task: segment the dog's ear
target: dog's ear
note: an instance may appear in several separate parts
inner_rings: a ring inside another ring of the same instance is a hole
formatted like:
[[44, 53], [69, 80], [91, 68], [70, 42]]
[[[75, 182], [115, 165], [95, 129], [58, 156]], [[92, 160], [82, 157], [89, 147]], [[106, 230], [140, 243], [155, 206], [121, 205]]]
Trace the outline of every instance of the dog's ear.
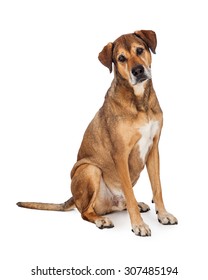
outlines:
[[155, 50], [157, 45], [157, 41], [156, 34], [154, 31], [148, 30], [141, 30], [139, 31], [135, 31], [134, 34], [139, 37], [144, 41], [154, 54], [156, 53]]
[[98, 58], [102, 64], [108, 68], [111, 74], [112, 70], [112, 64], [113, 48], [113, 43], [108, 43], [99, 54]]

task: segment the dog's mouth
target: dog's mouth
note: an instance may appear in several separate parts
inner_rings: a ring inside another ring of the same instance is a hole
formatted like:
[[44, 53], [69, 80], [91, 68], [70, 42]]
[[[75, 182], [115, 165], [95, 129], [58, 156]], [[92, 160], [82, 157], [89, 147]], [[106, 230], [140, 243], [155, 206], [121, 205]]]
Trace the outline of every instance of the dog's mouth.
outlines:
[[137, 77], [136, 78], [131, 76], [130, 77], [130, 81], [132, 85], [133, 86], [134, 86], [143, 82], [152, 78], [146, 75], [142, 75]]
[[145, 75], [140, 76], [142, 77], [138, 77], [137, 82], [137, 83], [141, 83], [149, 78]]

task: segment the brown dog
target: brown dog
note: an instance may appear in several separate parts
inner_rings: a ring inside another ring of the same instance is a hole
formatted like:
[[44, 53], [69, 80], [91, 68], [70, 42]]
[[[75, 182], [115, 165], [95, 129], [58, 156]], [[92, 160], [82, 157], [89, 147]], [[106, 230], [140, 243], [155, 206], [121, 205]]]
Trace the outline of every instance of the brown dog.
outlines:
[[146, 164], [152, 188], [154, 201], [159, 222], [163, 224], [177, 224], [177, 219], [166, 211], [162, 197], [159, 169], [159, 157], [158, 146], [163, 120], [162, 112], [152, 85], [151, 74], [151, 56], [150, 49], [154, 54], [157, 45], [156, 35], [153, 31], [141, 30], [133, 33], [121, 36], [112, 43], [107, 44], [99, 54], [99, 61], [111, 71], [114, 63], [114, 79], [105, 97], [104, 103], [87, 128], [78, 154], [77, 161], [71, 172], [71, 191], [73, 196], [66, 202], [62, 204], [20, 202], [16, 205], [23, 207], [44, 210], [53, 210], [66, 211], [76, 207], [80, 212], [83, 219], [95, 223], [98, 228], [110, 228], [114, 225], [108, 218], [101, 216], [114, 211], [121, 211], [127, 208], [129, 213], [133, 231], [136, 235], [145, 236], [150, 236], [151, 232], [148, 226], [144, 222], [140, 213], [150, 210], [146, 204], [137, 202], [132, 188], [136, 183], [142, 170]]

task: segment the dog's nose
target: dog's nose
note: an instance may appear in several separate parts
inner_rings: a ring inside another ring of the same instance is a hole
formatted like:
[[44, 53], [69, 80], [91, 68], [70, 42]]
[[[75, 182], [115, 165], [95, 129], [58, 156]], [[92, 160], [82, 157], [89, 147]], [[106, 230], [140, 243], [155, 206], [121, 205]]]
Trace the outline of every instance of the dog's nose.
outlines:
[[137, 67], [132, 68], [132, 71], [131, 71], [133, 75], [133, 76], [137, 77], [142, 74], [144, 73], [144, 67], [143, 66], [139, 64], [140, 65], [135, 66]]

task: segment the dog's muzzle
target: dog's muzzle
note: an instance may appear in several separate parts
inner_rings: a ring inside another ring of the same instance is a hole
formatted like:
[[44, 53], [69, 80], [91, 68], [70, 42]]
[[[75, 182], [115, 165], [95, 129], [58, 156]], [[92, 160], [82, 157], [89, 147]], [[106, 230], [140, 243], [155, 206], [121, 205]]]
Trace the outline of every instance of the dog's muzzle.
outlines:
[[146, 80], [149, 79], [151, 79], [151, 74], [150, 69], [145, 69], [143, 65], [139, 64], [137, 66], [133, 67], [130, 74], [131, 78], [132, 85], [136, 85], [137, 83], [141, 83]]

